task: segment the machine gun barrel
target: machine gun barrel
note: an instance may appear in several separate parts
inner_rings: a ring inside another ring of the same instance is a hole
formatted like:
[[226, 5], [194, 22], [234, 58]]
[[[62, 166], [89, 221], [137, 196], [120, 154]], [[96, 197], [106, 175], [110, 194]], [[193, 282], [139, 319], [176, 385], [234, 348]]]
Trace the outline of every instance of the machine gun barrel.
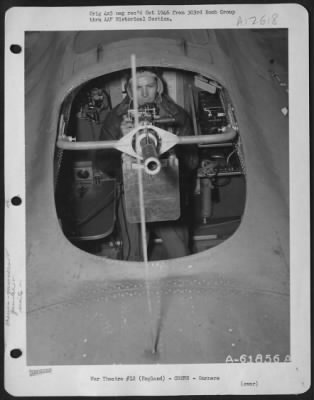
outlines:
[[152, 175], [159, 173], [161, 166], [160, 160], [158, 158], [157, 150], [154, 142], [148, 138], [143, 138], [140, 143], [142, 153], [144, 169], [147, 174]]

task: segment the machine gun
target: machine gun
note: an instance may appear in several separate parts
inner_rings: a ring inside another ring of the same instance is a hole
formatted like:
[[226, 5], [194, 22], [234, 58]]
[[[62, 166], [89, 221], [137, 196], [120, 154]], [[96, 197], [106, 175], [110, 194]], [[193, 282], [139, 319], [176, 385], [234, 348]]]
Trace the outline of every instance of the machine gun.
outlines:
[[[237, 135], [237, 131], [233, 127], [228, 127], [221, 133], [206, 135], [178, 136], [168, 130], [162, 129], [161, 125], [170, 125], [176, 123], [172, 117], [161, 118], [156, 111], [147, 109], [140, 113], [139, 123], [129, 133], [118, 140], [96, 141], [76, 142], [70, 137], [60, 134], [56, 144], [59, 149], [76, 151], [87, 150], [116, 149], [122, 153], [122, 167], [127, 219], [135, 223], [140, 222], [140, 211], [137, 186], [138, 182], [137, 169], [142, 168], [144, 195], [145, 217], [146, 222], [173, 220], [179, 219], [180, 213], [179, 174], [178, 160], [175, 153], [168, 152], [176, 146], [186, 145], [213, 144], [228, 142], [232, 141]], [[129, 117], [132, 118], [132, 109], [129, 113]]]

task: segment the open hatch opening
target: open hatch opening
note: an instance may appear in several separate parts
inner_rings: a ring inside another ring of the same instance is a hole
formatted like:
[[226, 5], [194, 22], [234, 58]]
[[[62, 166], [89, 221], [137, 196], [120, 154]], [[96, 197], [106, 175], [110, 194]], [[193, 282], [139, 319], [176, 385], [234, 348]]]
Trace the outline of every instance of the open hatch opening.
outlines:
[[[246, 194], [245, 170], [241, 136], [228, 92], [219, 82], [193, 72], [170, 68], [159, 68], [159, 75], [162, 79], [163, 93], [188, 113], [191, 127], [190, 135], [197, 139], [210, 135], [218, 137], [229, 129], [235, 130], [236, 134], [231, 140], [211, 143], [193, 143], [177, 145], [166, 151], [161, 151], [167, 138], [162, 132], [166, 131], [175, 136], [177, 127], [171, 125], [171, 118], [160, 117], [158, 109], [146, 109], [143, 118], [149, 118], [149, 126], [156, 126], [155, 130], [151, 128], [140, 145], [131, 140], [130, 145], [135, 152], [139, 145], [143, 156], [147, 152], [143, 174], [144, 192], [146, 202], [148, 256], [150, 260], [176, 258], [176, 251], [168, 253], [169, 244], [175, 247], [177, 243], [173, 238], [181, 235], [188, 248], [188, 254], [194, 254], [217, 246], [233, 234], [239, 226], [244, 211]], [[66, 150], [58, 145], [58, 141], [73, 143], [96, 142], [103, 139], [103, 127], [114, 109], [127, 96], [126, 89], [127, 71], [118, 71], [91, 80], [72, 91], [65, 99], [61, 109], [55, 159], [55, 198], [57, 215], [64, 234], [71, 243], [84, 251], [106, 258], [125, 260], [141, 260], [140, 250], [134, 258], [134, 233], [138, 228], [137, 192], [134, 187], [136, 182], [134, 162], [135, 158], [114, 148], [108, 149]], [[190, 155], [194, 164], [193, 171], [184, 169], [183, 163]]]

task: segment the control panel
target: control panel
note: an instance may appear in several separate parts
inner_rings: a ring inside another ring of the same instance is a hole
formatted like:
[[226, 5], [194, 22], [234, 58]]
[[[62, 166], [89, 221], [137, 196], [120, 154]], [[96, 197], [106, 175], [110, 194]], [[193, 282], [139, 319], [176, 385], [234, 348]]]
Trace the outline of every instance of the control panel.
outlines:
[[197, 171], [197, 175], [199, 178], [225, 176], [242, 175], [243, 172], [236, 145], [223, 147], [215, 148], [209, 148], [209, 147], [201, 149], [200, 166]]
[[200, 133], [203, 135], [216, 134], [223, 131], [221, 130], [228, 125], [225, 111], [219, 95], [219, 92], [211, 93], [205, 91], [201, 91], [198, 93], [199, 109], [199, 121]]
[[[223, 176], [243, 175], [242, 165], [239, 154], [239, 136], [235, 140], [229, 143], [224, 143], [203, 145], [199, 145], [200, 164], [196, 175], [200, 178], [213, 178]], [[198, 93], [199, 115], [199, 130], [201, 135], [209, 135], [222, 133], [226, 127], [235, 125], [234, 120], [230, 121], [230, 117], [229, 112], [232, 104], [226, 104], [226, 99], [222, 91], [219, 89], [213, 93], [206, 91], [201, 91]]]

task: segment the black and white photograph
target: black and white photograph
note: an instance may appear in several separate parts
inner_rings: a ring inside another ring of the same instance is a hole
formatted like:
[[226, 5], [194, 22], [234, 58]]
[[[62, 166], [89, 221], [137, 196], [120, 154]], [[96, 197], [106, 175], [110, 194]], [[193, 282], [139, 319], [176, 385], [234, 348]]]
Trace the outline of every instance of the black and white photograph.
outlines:
[[[290, 53], [299, 51], [307, 59], [306, 49], [296, 48], [297, 34], [306, 37], [306, 24], [285, 22], [292, 9], [304, 17], [303, 7], [265, 6], [184, 6], [90, 7], [40, 10], [26, 10], [22, 27], [15, 26], [24, 9], [13, 9], [7, 19], [6, 42], [6, 91], [20, 91], [18, 116], [10, 113], [16, 97], [8, 95], [6, 112], [7, 164], [6, 189], [6, 302], [5, 306], [7, 391], [27, 395], [89, 395], [211, 394], [294, 393], [308, 390], [309, 381], [309, 358], [305, 357], [309, 336], [309, 270], [308, 103], [306, 65], [297, 73]], [[279, 382], [297, 367], [303, 372], [284, 387]], [[21, 391], [13, 385], [16, 367], [25, 380]], [[21, 80], [20, 88], [10, 72], [14, 62]]]

